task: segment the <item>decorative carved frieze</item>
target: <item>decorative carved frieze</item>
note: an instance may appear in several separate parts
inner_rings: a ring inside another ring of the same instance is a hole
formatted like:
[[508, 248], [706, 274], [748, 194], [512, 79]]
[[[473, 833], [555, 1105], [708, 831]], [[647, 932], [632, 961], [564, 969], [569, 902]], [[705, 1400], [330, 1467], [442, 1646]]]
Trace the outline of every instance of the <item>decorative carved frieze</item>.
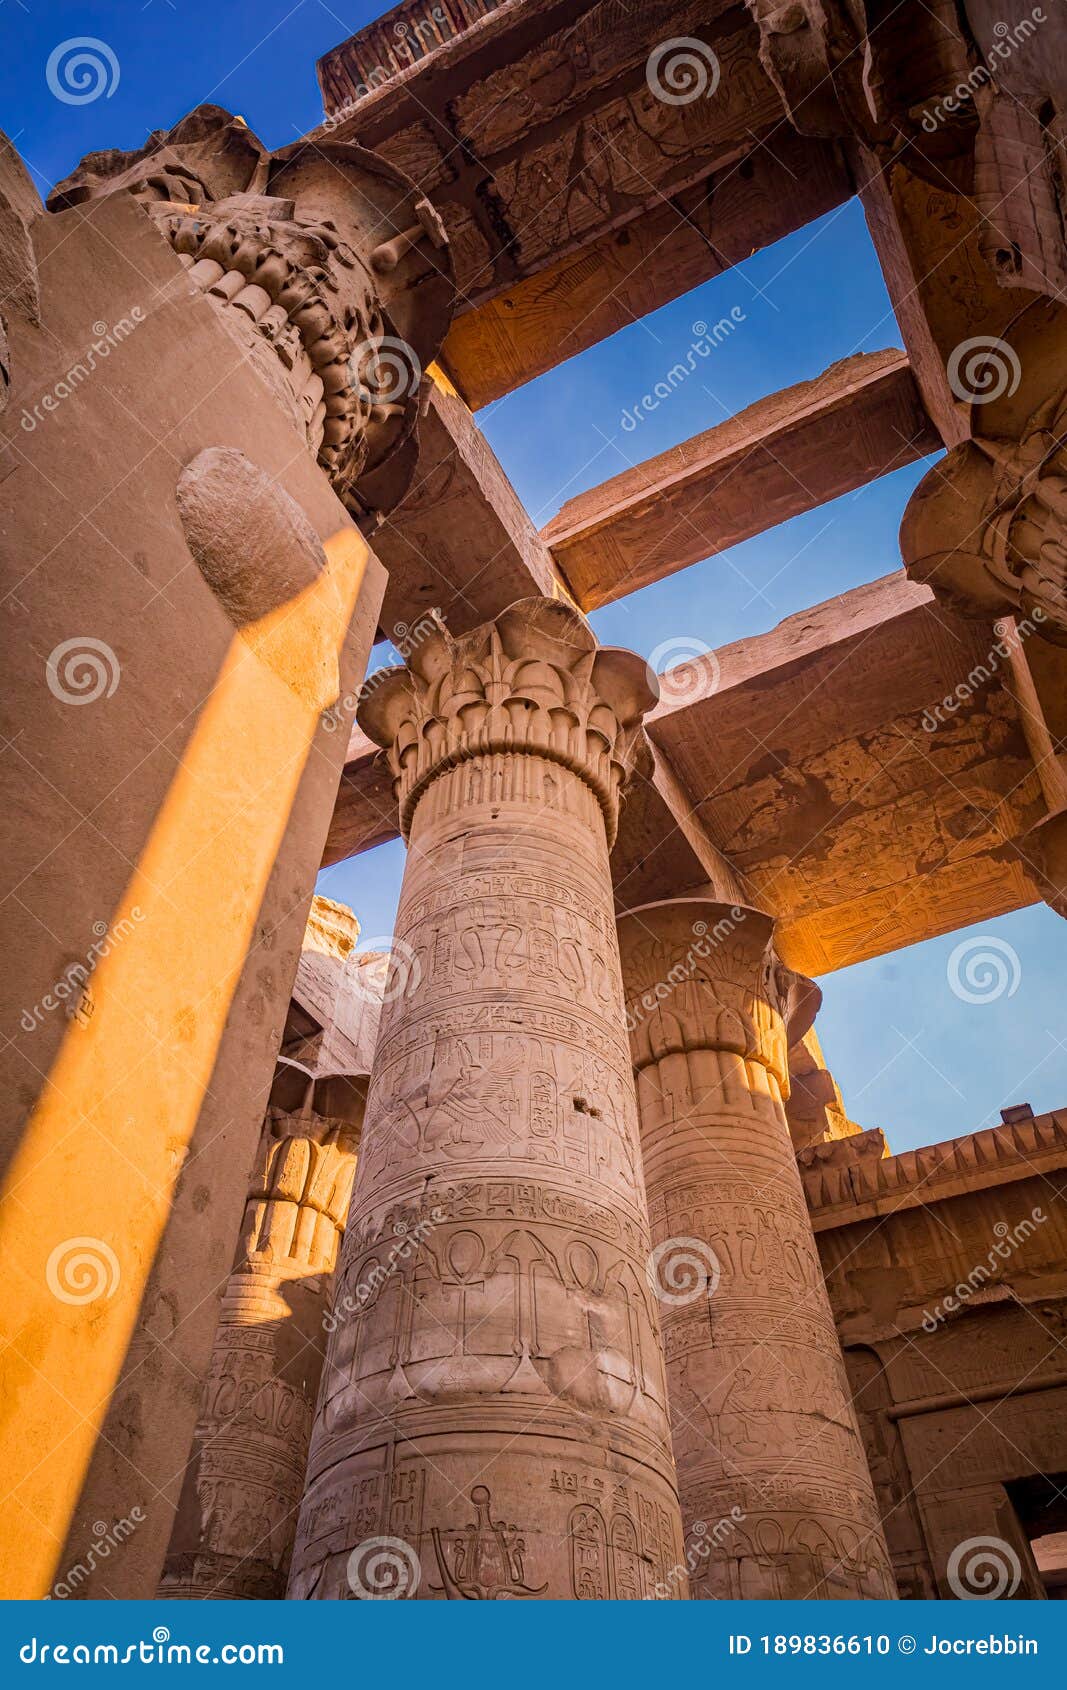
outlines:
[[805, 1150], [799, 1158], [807, 1201], [818, 1229], [876, 1217], [888, 1201], [894, 1212], [984, 1188], [994, 1189], [1029, 1172], [1051, 1173], [1067, 1167], [1067, 1113], [1060, 1111], [1001, 1125], [892, 1156], [884, 1155], [884, 1141], [877, 1131], [830, 1146]]

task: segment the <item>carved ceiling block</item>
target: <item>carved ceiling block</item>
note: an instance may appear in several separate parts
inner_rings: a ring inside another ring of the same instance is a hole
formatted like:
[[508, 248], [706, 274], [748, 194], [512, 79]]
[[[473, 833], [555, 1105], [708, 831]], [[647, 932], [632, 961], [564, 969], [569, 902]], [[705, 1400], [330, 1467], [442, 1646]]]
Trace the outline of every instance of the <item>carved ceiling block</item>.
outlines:
[[941, 0], [883, 8], [865, 0], [745, 0], [760, 30], [760, 61], [779, 92], [791, 121], [803, 134], [851, 139], [875, 153], [883, 170], [898, 160], [935, 189], [972, 195], [981, 217], [980, 250], [999, 284], [1057, 297], [1067, 281], [1067, 151], [1067, 24], [1059, 7], [1032, 7], [1027, 0]]

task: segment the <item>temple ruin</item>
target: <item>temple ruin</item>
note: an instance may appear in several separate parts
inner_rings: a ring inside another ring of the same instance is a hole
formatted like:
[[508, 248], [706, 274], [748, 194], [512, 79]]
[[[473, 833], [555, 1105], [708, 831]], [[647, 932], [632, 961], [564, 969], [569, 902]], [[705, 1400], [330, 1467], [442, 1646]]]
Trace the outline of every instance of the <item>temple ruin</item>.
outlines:
[[[12, 144], [0, 146], [0, 519], [6, 587], [3, 1191], [4, 1597], [606, 1599], [1063, 1597], [1067, 1582], [1067, 1114], [1006, 1105], [998, 1127], [896, 1154], [879, 1128], [854, 1122], [819, 1045], [817, 978], [1041, 901], [1067, 916], [1067, 18], [1015, 0], [926, 0], [889, 9], [838, 0], [652, 0], [621, 12], [599, 0], [407, 0], [321, 59], [322, 125], [277, 151], [221, 106], [202, 105], [134, 151], [90, 152], [42, 203]], [[475, 412], [858, 195], [904, 345], [852, 356], [580, 494], [538, 529], [479, 429]], [[690, 662], [682, 690], [591, 632], [588, 614], [829, 500], [938, 453], [902, 513], [899, 569]], [[313, 895], [317, 870], [402, 837], [408, 854], [391, 953], [359, 948], [359, 913]], [[375, 644], [401, 631], [405, 663], [367, 675]]]

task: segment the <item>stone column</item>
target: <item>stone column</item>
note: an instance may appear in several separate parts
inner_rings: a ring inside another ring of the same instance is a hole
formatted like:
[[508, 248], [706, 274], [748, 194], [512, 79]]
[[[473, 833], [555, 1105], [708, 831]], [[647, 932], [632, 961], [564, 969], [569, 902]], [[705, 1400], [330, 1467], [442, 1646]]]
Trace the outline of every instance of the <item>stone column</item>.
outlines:
[[354, 953], [360, 926], [349, 909], [316, 896], [305, 936], [292, 1004], [249, 1188], [241, 1237], [226, 1290], [159, 1595], [187, 1599], [279, 1599], [284, 1595], [303, 1484], [315, 1404], [330, 1325], [331, 1280], [348, 1211], [380, 1004], [379, 956]]
[[652, 702], [644, 664], [630, 653], [599, 649], [580, 614], [561, 603], [533, 598], [453, 642], [443, 631], [422, 642], [407, 668], [376, 677], [357, 716], [366, 732], [388, 750], [409, 850], [352, 1208], [338, 1272], [336, 1318], [317, 1415], [289, 1594], [297, 1599], [396, 1594], [420, 1599], [627, 1598], [686, 1593], [656, 1307], [645, 1273], [649, 1244], [608, 859], [623, 781], [642, 713]]
[[[0, 1394], [7, 1407], [0, 1442], [8, 1493], [0, 1529], [0, 1586], [7, 1598], [39, 1598], [76, 1577], [80, 1597], [152, 1598], [159, 1583], [296, 966], [310, 894], [335, 804], [352, 711], [379, 617], [386, 575], [359, 529], [398, 503], [415, 468], [417, 384], [396, 399], [381, 367], [402, 340], [425, 368], [446, 330], [450, 286], [439, 251], [413, 248], [381, 276], [382, 248], [417, 220], [415, 186], [362, 149], [325, 143], [269, 155], [241, 121], [208, 105], [132, 154], [98, 150], [54, 194], [48, 214], [0, 147], [4, 337], [0, 391], [0, 560], [7, 605], [0, 763], [4, 813], [21, 817], [5, 844], [6, 883], [21, 890], [1, 910], [3, 956], [19, 959], [0, 981], [3, 1077], [0, 1087], [0, 1252], [8, 1274]], [[98, 1556], [101, 1530], [123, 1553]]]
[[283, 1598], [326, 1339], [327, 1296], [350, 1197], [359, 1123], [317, 1116], [309, 1104], [298, 1114], [269, 1109], [249, 1195], [240, 1250], [226, 1289], [200, 1413], [159, 1594], [163, 1597], [217, 1599]]
[[886, 1550], [783, 1106], [788, 1092], [787, 1049], [811, 1023], [820, 996], [812, 983], [784, 968], [773, 950], [773, 920], [755, 909], [681, 898], [627, 911], [619, 927], [653, 1242], [652, 1271], [661, 1301], [673, 1434], [693, 1595], [710, 1598], [846, 1598], [895, 1596]]

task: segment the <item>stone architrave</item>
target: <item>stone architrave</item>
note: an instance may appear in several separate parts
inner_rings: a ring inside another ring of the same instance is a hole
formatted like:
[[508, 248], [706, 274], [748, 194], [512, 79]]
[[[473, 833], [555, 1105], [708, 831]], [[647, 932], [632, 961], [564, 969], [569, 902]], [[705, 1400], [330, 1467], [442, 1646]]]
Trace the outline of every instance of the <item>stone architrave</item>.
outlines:
[[755, 909], [679, 898], [625, 912], [619, 927], [653, 1242], [652, 1272], [661, 1302], [673, 1436], [694, 1597], [715, 1598], [882, 1598], [896, 1593], [787, 1123], [788, 1049], [809, 1026], [820, 998], [816, 987], [780, 964], [773, 946], [773, 920]]
[[294, 1599], [390, 1595], [433, 1599], [637, 1599], [686, 1593], [656, 1302], [647, 1279], [648, 1236], [634, 1088], [626, 1039], [608, 854], [643, 712], [654, 702], [644, 663], [628, 652], [599, 648], [580, 614], [556, 601], [527, 599], [459, 639], [434, 630], [400, 669], [373, 678], [357, 717], [390, 757], [408, 855], [350, 1218], [337, 1275], [334, 1332], [319, 1402], [289, 1593]]

